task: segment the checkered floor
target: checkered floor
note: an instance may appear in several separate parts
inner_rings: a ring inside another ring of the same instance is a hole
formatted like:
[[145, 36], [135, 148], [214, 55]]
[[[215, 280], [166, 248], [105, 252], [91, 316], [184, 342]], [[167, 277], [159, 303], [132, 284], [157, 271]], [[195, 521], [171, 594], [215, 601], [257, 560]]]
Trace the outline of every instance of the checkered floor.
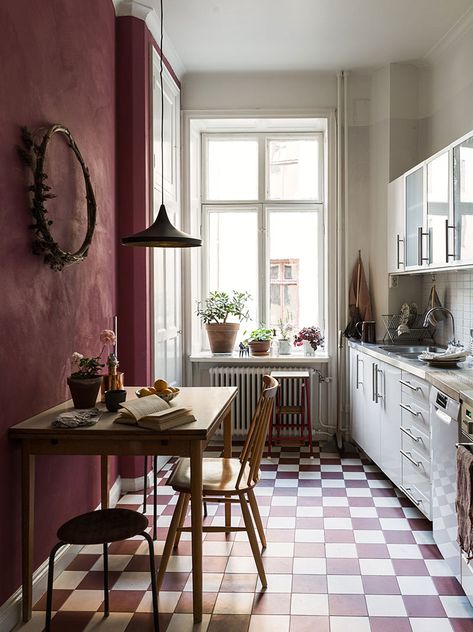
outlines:
[[[182, 632], [197, 630], [212, 632], [473, 632], [473, 611], [458, 582], [452, 576], [432, 538], [431, 525], [375, 466], [353, 454], [341, 456], [316, 450], [312, 459], [305, 448], [284, 447], [276, 450], [272, 460], [264, 460], [261, 481], [255, 490], [269, 541], [263, 557], [268, 578], [268, 590], [261, 590], [245, 533], [232, 534], [227, 540], [223, 534], [206, 534], [204, 542], [204, 618], [201, 626], [192, 626], [191, 553], [189, 534], [183, 534], [177, 554], [171, 558], [159, 600], [161, 632]], [[110, 545], [111, 616], [106, 620], [102, 619], [101, 547], [87, 546], [55, 581], [53, 630], [72, 632], [83, 630], [141, 632], [152, 631], [150, 582], [145, 544], [137, 539]], [[159, 558], [177, 498], [166, 484], [170, 463], [160, 473], [158, 536], [155, 552]], [[33, 619], [28, 625], [20, 627], [23, 632], [41, 630], [44, 622], [45, 597], [35, 605]], [[138, 510], [142, 508], [142, 496], [129, 494], [120, 499], [120, 505]], [[223, 524], [223, 507], [209, 505], [208, 524]], [[216, 445], [208, 451], [214, 456], [222, 449]], [[234, 507], [235, 520], [241, 519]], [[147, 513], [153, 513], [150, 501]]]

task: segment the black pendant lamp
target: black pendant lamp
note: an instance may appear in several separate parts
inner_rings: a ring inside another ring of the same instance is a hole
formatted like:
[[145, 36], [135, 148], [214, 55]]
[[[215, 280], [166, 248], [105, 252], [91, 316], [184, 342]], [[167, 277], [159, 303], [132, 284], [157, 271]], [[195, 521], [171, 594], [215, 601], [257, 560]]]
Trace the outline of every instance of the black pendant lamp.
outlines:
[[195, 238], [179, 230], [173, 226], [168, 217], [164, 202], [164, 103], [163, 80], [163, 0], [160, 1], [161, 16], [160, 45], [160, 78], [161, 100], [161, 205], [156, 219], [152, 225], [145, 230], [123, 238], [121, 240], [122, 245], [138, 247], [184, 248], [193, 247], [197, 247], [202, 245], [201, 239]]

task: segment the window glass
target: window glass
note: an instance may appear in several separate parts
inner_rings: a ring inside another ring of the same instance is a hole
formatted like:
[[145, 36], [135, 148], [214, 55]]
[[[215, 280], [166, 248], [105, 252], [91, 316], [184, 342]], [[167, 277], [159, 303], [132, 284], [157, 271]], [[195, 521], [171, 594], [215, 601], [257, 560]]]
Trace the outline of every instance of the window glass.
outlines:
[[267, 179], [268, 199], [275, 200], [319, 200], [321, 195], [319, 188], [319, 137], [299, 139], [282, 138], [267, 140]]
[[293, 324], [298, 327], [321, 324], [322, 313], [319, 301], [322, 294], [322, 271], [320, 267], [322, 259], [319, 249], [319, 211], [306, 211], [269, 209], [269, 257], [271, 267], [279, 266], [281, 271], [277, 281], [271, 281], [270, 308], [271, 327], [277, 327], [280, 318], [286, 320], [289, 312]]
[[207, 181], [206, 198], [210, 201], [219, 201], [226, 200], [233, 201], [258, 200], [258, 139], [231, 139], [215, 137], [207, 139]]
[[250, 321], [242, 324], [242, 330], [256, 328], [258, 320], [258, 310], [257, 306], [258, 292], [258, 225], [257, 210], [239, 211], [234, 211], [223, 209], [212, 209], [208, 215], [208, 291], [221, 290], [231, 294], [233, 290], [250, 292], [252, 298], [249, 303], [250, 315]]

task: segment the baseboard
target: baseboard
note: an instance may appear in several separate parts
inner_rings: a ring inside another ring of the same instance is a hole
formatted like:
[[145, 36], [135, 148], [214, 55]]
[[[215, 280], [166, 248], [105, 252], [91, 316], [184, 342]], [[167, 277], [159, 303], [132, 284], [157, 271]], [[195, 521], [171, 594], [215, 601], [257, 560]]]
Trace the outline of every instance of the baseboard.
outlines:
[[[0, 606], [0, 630], [7, 632], [11, 630], [20, 623], [22, 616], [22, 590], [21, 586], [5, 603]], [[64, 571], [83, 547], [80, 545], [67, 545], [61, 548], [56, 556], [55, 563], [55, 578]], [[45, 560], [36, 570], [33, 575], [33, 605], [46, 593], [47, 587], [48, 560]], [[110, 507], [116, 506], [121, 494], [121, 480], [118, 476], [110, 491]], [[96, 509], [100, 508], [99, 504]]]
[[[143, 476], [140, 476], [136, 478], [121, 478], [121, 492], [135, 492], [143, 490]], [[170, 460], [170, 456], [157, 456], [157, 467], [158, 471]], [[153, 482], [153, 472], [149, 471], [147, 479], [147, 487], [152, 486]]]

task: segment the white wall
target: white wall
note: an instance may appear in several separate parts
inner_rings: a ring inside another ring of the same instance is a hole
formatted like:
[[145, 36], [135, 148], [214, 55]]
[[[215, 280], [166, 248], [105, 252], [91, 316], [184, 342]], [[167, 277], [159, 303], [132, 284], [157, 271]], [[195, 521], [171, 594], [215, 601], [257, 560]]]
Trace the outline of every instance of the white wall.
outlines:
[[255, 73], [195, 73], [187, 74], [182, 78], [181, 107], [185, 110], [203, 110], [212, 109], [231, 110], [266, 109], [307, 109], [335, 107], [337, 102], [337, 88], [336, 75], [332, 73], [309, 72], [279, 73], [259, 72]]

